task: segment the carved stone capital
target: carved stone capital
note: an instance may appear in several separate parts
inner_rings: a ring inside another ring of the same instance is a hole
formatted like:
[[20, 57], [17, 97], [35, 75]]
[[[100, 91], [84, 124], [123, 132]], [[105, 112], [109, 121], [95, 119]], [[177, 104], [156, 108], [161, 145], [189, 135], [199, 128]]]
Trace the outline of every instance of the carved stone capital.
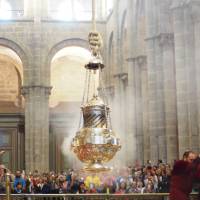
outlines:
[[200, 20], [200, 11], [199, 13], [200, 7], [200, 1], [198, 0], [173, 0], [171, 5], [171, 9], [174, 10], [180, 9], [184, 10], [188, 10], [188, 13], [190, 13], [190, 16], [193, 20], [194, 21]]
[[159, 45], [163, 47], [172, 47], [174, 44], [174, 37], [173, 33], [161, 33], [158, 37], [159, 41]]
[[143, 55], [137, 57], [137, 61], [139, 66], [142, 67], [146, 66], [147, 62], [147, 57]]
[[146, 69], [147, 60], [147, 56], [145, 55], [139, 55], [139, 56], [131, 58], [129, 58], [128, 57], [127, 62], [133, 62], [137, 63], [137, 65], [143, 69]]
[[43, 91], [46, 96], [48, 96], [52, 93], [51, 92], [52, 87], [50, 86], [34, 85], [30, 85], [32, 86], [25, 86], [21, 87], [21, 94], [25, 97], [28, 95], [30, 95], [31, 91], [38, 92], [39, 92]]
[[114, 78], [119, 78], [119, 79], [124, 81], [128, 79], [128, 73], [127, 73], [121, 72], [123, 73], [118, 73], [114, 75]]

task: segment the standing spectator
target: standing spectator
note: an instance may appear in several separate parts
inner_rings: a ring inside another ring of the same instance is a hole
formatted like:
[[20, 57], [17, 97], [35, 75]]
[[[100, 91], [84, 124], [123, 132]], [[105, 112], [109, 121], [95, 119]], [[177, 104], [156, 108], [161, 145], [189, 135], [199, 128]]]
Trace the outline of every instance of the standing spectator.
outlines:
[[74, 173], [73, 173], [70, 187], [70, 192], [74, 194], [78, 193], [79, 187], [79, 181], [77, 175]]
[[183, 159], [176, 162], [173, 169], [172, 174], [170, 186], [170, 200], [187, 200], [189, 199], [189, 195], [192, 190], [193, 173], [194, 173], [192, 169], [192, 163], [195, 158], [195, 156], [194, 152], [190, 151], [188, 151], [183, 154]]
[[131, 181], [129, 181], [127, 187], [126, 192], [129, 193], [137, 193], [137, 181], [135, 180]]
[[137, 184], [137, 193], [142, 193], [144, 186], [143, 188], [143, 184], [142, 181], [138, 181]]
[[67, 184], [66, 177], [64, 175], [60, 175], [58, 178], [58, 184], [59, 190], [58, 188], [58, 193], [63, 194], [61, 193], [66, 193], [67, 191]]
[[26, 184], [25, 181], [21, 176], [21, 171], [17, 170], [19, 171], [16, 171], [16, 173], [13, 186], [14, 188], [14, 193], [19, 193], [17, 192], [21, 191], [21, 193], [25, 192], [26, 188]]
[[81, 194], [83, 194], [87, 193], [86, 187], [84, 181], [80, 181], [79, 186], [78, 192]]
[[152, 181], [148, 181], [148, 182], [145, 186], [145, 188], [144, 188], [142, 193], [153, 193], [154, 191], [154, 186]]
[[55, 173], [53, 172], [54, 173], [50, 173], [50, 178], [51, 192], [55, 194], [58, 194], [59, 192], [59, 183], [57, 181], [57, 177]]
[[194, 181], [193, 188], [197, 190], [195, 191], [199, 193], [198, 199], [200, 199], [200, 157], [198, 156], [194, 161], [193, 168], [195, 172], [195, 176]]
[[126, 183], [124, 179], [121, 179], [120, 182], [119, 189], [114, 193], [119, 194], [125, 194], [126, 192]]
[[72, 182], [72, 178], [73, 174], [74, 174], [73, 169], [69, 169], [68, 173], [66, 177], [67, 185], [67, 192], [69, 193], [70, 192], [72, 183], [70, 182]]
[[43, 179], [43, 183], [44, 183], [43, 187], [41, 191], [42, 194], [50, 194], [51, 192], [51, 186], [49, 182], [49, 180], [47, 176], [44, 176]]

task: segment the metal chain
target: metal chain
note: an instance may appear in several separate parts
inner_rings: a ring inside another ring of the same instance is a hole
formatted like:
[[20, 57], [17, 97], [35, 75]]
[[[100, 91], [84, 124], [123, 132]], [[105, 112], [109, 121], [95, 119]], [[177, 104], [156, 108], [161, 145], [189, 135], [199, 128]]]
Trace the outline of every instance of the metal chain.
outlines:
[[94, 0], [92, 0], [92, 27], [93, 25], [92, 29], [95, 33], [96, 30], [96, 1]]
[[86, 74], [84, 84], [84, 89], [82, 98], [82, 102], [81, 105], [83, 105], [85, 101], [86, 89], [87, 89], [88, 75], [88, 70], [86, 70]]
[[91, 70], [89, 70], [88, 82], [87, 89], [87, 97], [86, 102], [88, 102], [89, 98], [90, 86], [91, 72]]
[[[82, 99], [81, 106], [83, 106], [84, 105], [86, 92], [88, 80], [88, 70], [86, 70], [85, 80], [84, 83], [84, 87]], [[81, 109], [80, 111], [80, 116], [79, 120], [78, 129], [80, 129], [81, 128], [83, 117]]]
[[101, 86], [103, 101], [104, 101], [106, 105], [105, 106], [105, 110], [106, 124], [108, 128], [112, 129], [112, 127], [110, 115], [109, 110], [107, 112], [108, 101], [107, 97], [105, 93], [106, 93], [104, 89], [104, 86], [102, 76], [102, 70], [103, 69], [99, 68], [99, 77]]

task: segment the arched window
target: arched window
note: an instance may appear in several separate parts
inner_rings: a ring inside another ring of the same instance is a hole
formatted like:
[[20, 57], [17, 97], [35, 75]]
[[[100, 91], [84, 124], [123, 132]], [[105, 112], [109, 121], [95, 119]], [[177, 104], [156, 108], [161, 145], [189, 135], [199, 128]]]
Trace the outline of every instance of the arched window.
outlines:
[[12, 17], [11, 8], [11, 7], [7, 0], [0, 0], [0, 19], [5, 19], [3, 20], [10, 19]]
[[66, 47], [62, 49], [58, 52], [56, 54], [53, 58], [51, 64], [51, 85], [53, 86], [52, 91], [52, 93], [50, 99], [50, 106], [52, 107], [56, 106], [61, 102], [81, 102], [82, 98], [84, 82], [85, 78], [85, 71], [84, 65], [88, 63], [91, 58], [91, 54], [88, 50], [81, 47], [75, 46], [69, 46], [71, 47]]

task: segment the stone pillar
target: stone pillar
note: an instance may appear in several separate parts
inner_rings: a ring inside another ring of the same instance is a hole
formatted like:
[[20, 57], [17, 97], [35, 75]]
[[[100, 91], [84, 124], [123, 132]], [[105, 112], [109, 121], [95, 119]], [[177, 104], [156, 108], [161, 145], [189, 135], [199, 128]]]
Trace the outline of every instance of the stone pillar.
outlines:
[[132, 156], [132, 162], [134, 161], [133, 160], [137, 160], [141, 162], [142, 165], [145, 162], [144, 157], [144, 135], [143, 122], [145, 122], [146, 129], [148, 127], [148, 123], [145, 118], [148, 116], [144, 116], [145, 121], [143, 121], [143, 116], [144, 112], [147, 112], [146, 107], [143, 110], [143, 104], [147, 103], [148, 102], [143, 102], [143, 97], [146, 98], [145, 91], [146, 93], [145, 86], [145, 85], [143, 87], [143, 81], [145, 83], [146, 77], [147, 79], [147, 74], [142, 74], [143, 68], [145, 68], [146, 64], [146, 57], [144, 56], [139, 56], [135, 58], [129, 58], [128, 61], [128, 72], [129, 76], [128, 83], [128, 104], [127, 104], [129, 109], [127, 109], [128, 121], [128, 127], [127, 132], [128, 138], [127, 142], [129, 143], [131, 148], [129, 149], [130, 153], [130, 155], [134, 155]]
[[163, 88], [164, 90], [163, 79], [162, 53], [161, 48], [159, 42], [159, 36], [154, 36], [156, 37], [148, 38], [147, 41], [147, 53], [148, 73], [148, 77], [149, 99], [149, 124], [150, 144], [151, 148], [150, 155], [152, 161], [157, 162], [158, 159], [162, 159], [162, 160], [166, 161], [166, 146], [165, 127], [165, 123], [164, 100], [164, 93]]
[[160, 34], [160, 45], [162, 49], [162, 60], [163, 70], [164, 92], [164, 103], [165, 123], [166, 145], [167, 151], [166, 149], [167, 162], [169, 162], [173, 163], [174, 160], [178, 158], [178, 142], [177, 125], [177, 121], [176, 94], [176, 88], [175, 73], [174, 52], [174, 39], [173, 34], [170, 33]]
[[141, 69], [144, 61], [142, 56], [140, 56], [135, 58], [134, 76], [135, 82], [135, 91], [134, 89], [135, 96], [135, 115], [136, 125], [135, 129], [136, 145], [137, 151], [136, 149], [137, 155], [137, 160], [141, 161], [143, 165], [144, 161], [144, 157], [143, 146], [144, 148], [143, 139], [144, 141], [143, 135], [142, 110], [142, 86], [141, 73]]
[[184, 151], [190, 148], [190, 139], [189, 135], [188, 116], [187, 91], [188, 93], [187, 81], [186, 83], [187, 78], [185, 62], [185, 40], [184, 31], [185, 33], [184, 26], [184, 10], [180, 8], [176, 8], [173, 10], [174, 36], [175, 47], [175, 51], [176, 79], [177, 103], [177, 112], [178, 130], [179, 152], [179, 156], [180, 158]]
[[147, 64], [146, 60], [147, 60], [146, 56], [143, 56], [142, 58], [141, 75], [141, 85], [142, 103], [142, 115], [143, 133], [143, 150], [144, 158], [144, 162], [145, 164], [147, 160], [150, 160], [150, 143], [149, 126], [148, 108], [149, 106], [148, 89], [148, 79]]
[[157, 125], [158, 114], [159, 106], [157, 102], [157, 77], [156, 60], [155, 56], [158, 51], [158, 55], [159, 53], [158, 49], [156, 52], [155, 46], [156, 46], [154, 37], [155, 37], [157, 29], [156, 14], [158, 12], [156, 9], [156, 4], [155, 0], [149, 0], [145, 2], [146, 24], [146, 33], [147, 37], [146, 42], [146, 51], [147, 55], [148, 71], [148, 79], [149, 101], [149, 114], [148, 112], [149, 120], [149, 125], [150, 147], [150, 159], [155, 162], [159, 159], [159, 155], [158, 134]]
[[44, 172], [49, 170], [49, 102], [49, 97], [51, 88], [43, 86], [26, 86], [22, 88], [22, 93], [25, 98], [25, 167], [27, 171], [32, 171], [36, 169], [40, 171], [40, 172]]
[[188, 131], [189, 141], [189, 148], [193, 150], [194, 151], [198, 151], [198, 145], [199, 147], [198, 138], [198, 111], [197, 107], [198, 107], [196, 90], [197, 90], [196, 80], [197, 76], [196, 77], [195, 58], [195, 45], [194, 30], [193, 15], [192, 17], [193, 11], [190, 6], [192, 6], [192, 4], [190, 5], [184, 9], [184, 18], [185, 26], [184, 24], [185, 45], [185, 66], [187, 90], [187, 94], [188, 114], [188, 125], [189, 133]]
[[163, 56], [162, 49], [160, 45], [160, 35], [154, 38], [155, 52], [155, 60], [156, 80], [156, 111], [155, 124], [154, 124], [156, 128], [155, 132], [157, 137], [157, 142], [158, 156], [157, 160], [160, 159], [161, 159], [166, 162], [166, 144], [165, 125], [165, 119], [164, 100], [164, 74], [163, 70], [164, 70], [162, 62]]
[[148, 80], [149, 98], [149, 115], [148, 113], [149, 119], [149, 126], [150, 144], [150, 159], [153, 160], [151, 159], [157, 160], [158, 158], [158, 154], [157, 143], [158, 143], [156, 135], [156, 125], [155, 120], [157, 116], [157, 110], [156, 91], [156, 80], [155, 61], [154, 56], [155, 52], [154, 45], [154, 41], [152, 40], [148, 40], [147, 43], [147, 54], [148, 72]]
[[192, 22], [195, 24], [194, 28], [195, 46], [195, 60], [196, 74], [197, 94], [197, 99], [198, 117], [198, 139], [196, 139], [198, 143], [198, 148], [197, 152], [200, 152], [200, 119], [200, 66], [199, 68], [200, 60], [200, 12], [199, 14], [200, 5], [195, 5], [193, 8], [193, 19], [196, 21]]
[[128, 165], [133, 165], [134, 163], [134, 161], [137, 157], [136, 148], [136, 109], [135, 102], [136, 104], [135, 83], [135, 63], [133, 58], [129, 58], [127, 61], [128, 71], [128, 82], [127, 93], [128, 97], [127, 108], [127, 139], [129, 146], [127, 153], [127, 155], [130, 155], [128, 159]]

